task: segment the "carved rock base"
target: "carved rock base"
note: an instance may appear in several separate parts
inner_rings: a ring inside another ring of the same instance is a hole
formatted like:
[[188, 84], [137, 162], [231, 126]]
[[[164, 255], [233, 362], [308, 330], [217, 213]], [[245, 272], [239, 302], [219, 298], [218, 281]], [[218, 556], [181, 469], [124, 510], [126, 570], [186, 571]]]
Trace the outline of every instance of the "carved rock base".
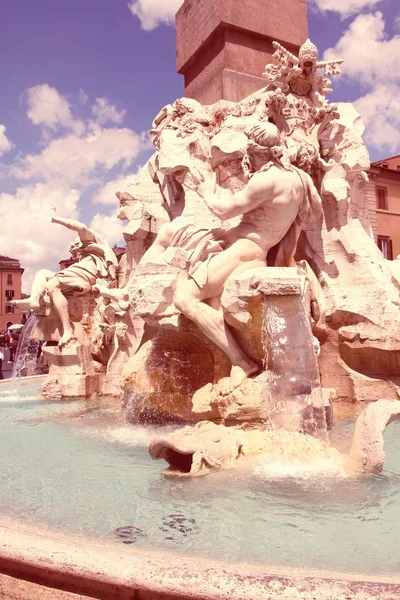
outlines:
[[80, 343], [76, 341], [71, 341], [61, 349], [57, 345], [43, 346], [43, 353], [50, 366], [49, 375], [46, 381], [39, 392], [41, 397], [46, 398], [64, 399], [75, 398], [88, 398], [95, 397], [103, 387], [105, 375], [105, 372], [96, 372], [90, 352], [89, 346]]
[[[135, 289], [136, 297], [135, 306], [154, 324], [155, 315], [159, 315], [161, 323], [157, 334], [143, 345], [139, 352], [127, 362], [124, 373], [127, 409], [131, 420], [143, 418], [158, 418], [197, 422], [205, 419], [220, 423], [260, 423], [272, 428], [282, 428], [313, 433], [317, 430], [326, 431], [325, 402], [320, 384], [315, 344], [310, 325], [310, 302], [307, 280], [294, 268], [262, 267], [245, 271], [229, 278], [221, 300], [225, 318], [247, 355], [260, 365], [260, 374], [248, 379], [239, 387], [233, 390], [229, 380], [230, 364], [226, 356], [193, 325], [177, 314], [176, 309], [168, 304], [167, 298], [173, 299], [169, 280], [165, 291], [159, 280], [155, 288], [152, 277], [141, 280], [140, 289]], [[151, 310], [147, 311], [144, 299], [151, 296]]]

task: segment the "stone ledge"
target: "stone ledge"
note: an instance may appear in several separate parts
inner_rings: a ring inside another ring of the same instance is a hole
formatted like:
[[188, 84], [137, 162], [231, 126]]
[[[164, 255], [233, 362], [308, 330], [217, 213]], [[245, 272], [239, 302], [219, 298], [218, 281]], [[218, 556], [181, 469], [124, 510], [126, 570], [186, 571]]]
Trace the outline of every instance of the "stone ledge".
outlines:
[[[299, 600], [336, 600], [359, 597], [365, 600], [398, 600], [400, 593], [400, 577], [380, 577], [358, 574], [343, 574], [296, 569], [279, 568], [271, 565], [259, 566], [170, 554], [148, 550], [127, 549], [102, 541], [69, 536], [28, 526], [19, 522], [7, 521], [0, 522], [0, 574], [31, 582], [50, 588], [101, 600], [239, 600], [243, 598], [250, 600], [279, 600], [284, 597]], [[62, 600], [63, 595], [56, 592], [50, 598]], [[31, 596], [20, 596], [17, 600], [34, 600]]]

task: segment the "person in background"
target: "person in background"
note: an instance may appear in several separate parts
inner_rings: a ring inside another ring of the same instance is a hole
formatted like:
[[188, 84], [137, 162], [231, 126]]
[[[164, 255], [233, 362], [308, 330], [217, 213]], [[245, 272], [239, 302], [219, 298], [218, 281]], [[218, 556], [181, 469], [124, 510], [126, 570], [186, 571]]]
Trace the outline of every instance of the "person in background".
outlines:
[[12, 361], [14, 361], [14, 359], [16, 351], [18, 344], [18, 337], [15, 333], [11, 335], [11, 337], [9, 345], [10, 356], [9, 360]]
[[4, 346], [2, 345], [0, 345], [0, 380], [4, 379], [4, 377], [2, 369], [2, 365], [4, 358]]

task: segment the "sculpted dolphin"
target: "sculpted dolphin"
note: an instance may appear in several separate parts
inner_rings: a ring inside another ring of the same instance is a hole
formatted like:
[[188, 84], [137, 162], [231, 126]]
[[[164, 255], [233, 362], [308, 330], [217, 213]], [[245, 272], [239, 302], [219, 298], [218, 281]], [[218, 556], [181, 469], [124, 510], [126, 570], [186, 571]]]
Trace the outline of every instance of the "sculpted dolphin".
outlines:
[[393, 400], [380, 400], [368, 405], [357, 419], [349, 455], [341, 454], [337, 449], [322, 441], [309, 435], [296, 432], [263, 430], [248, 430], [220, 425], [206, 421], [198, 423], [194, 426], [188, 426], [159, 438], [155, 438], [150, 442], [149, 451], [152, 459], [163, 459], [170, 465], [165, 474], [190, 476], [205, 474], [216, 468], [233, 468], [242, 457], [263, 454], [278, 460], [283, 458], [299, 462], [308, 462], [312, 459], [325, 459], [327, 463], [350, 474], [371, 474], [378, 473], [382, 470], [385, 458], [383, 434], [387, 425], [392, 421], [400, 418], [400, 401]]

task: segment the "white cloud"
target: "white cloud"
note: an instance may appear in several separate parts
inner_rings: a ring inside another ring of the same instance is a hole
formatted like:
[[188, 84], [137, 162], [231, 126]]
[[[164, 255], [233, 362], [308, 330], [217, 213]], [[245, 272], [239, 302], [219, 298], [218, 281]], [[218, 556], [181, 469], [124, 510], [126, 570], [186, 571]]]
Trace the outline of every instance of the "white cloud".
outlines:
[[14, 148], [14, 144], [8, 139], [5, 132], [6, 132], [6, 128], [5, 126], [0, 124], [0, 156], [4, 155], [6, 153], [12, 149]]
[[136, 157], [142, 145], [146, 143], [142, 137], [129, 129], [108, 128], [110, 129], [100, 129], [83, 137], [72, 134], [52, 140], [40, 153], [24, 156], [13, 168], [11, 172], [16, 177], [23, 179], [36, 179], [50, 181], [55, 178], [65, 181], [72, 185], [86, 186], [93, 182], [96, 169], [110, 170], [122, 162], [126, 169]]
[[[28, 119], [40, 127], [41, 147], [37, 152], [18, 157], [10, 167], [4, 167], [6, 173], [15, 178], [18, 189], [13, 193], [0, 193], [0, 222], [7, 225], [0, 230], [0, 246], [5, 252], [18, 258], [25, 269], [23, 288], [28, 293], [34, 275], [41, 267], [57, 270], [59, 261], [69, 256], [68, 247], [75, 236], [74, 232], [50, 222], [50, 206], [53, 202], [61, 215], [77, 219], [79, 215], [79, 201], [83, 193], [90, 200], [88, 192], [90, 186], [96, 185], [99, 189], [96, 201], [100, 204], [112, 204], [113, 215], [97, 213], [90, 224], [112, 244], [121, 242], [124, 225], [116, 216], [117, 202], [115, 194], [129, 176], [124, 174], [132, 165], [140, 150], [149, 148], [148, 135], [135, 133], [132, 129], [118, 127], [125, 115], [125, 110], [118, 110], [111, 100], [98, 97], [92, 109], [93, 119], [89, 118], [83, 122], [75, 118], [74, 106], [54, 88], [46, 83], [29, 89], [26, 94]], [[0, 124], [0, 155], [13, 146], [5, 134], [5, 127]], [[81, 106], [88, 103], [88, 98], [82, 90], [76, 98], [76, 104]], [[121, 173], [120, 179], [115, 179], [115, 168]], [[114, 123], [111, 127], [104, 126], [106, 122]]]
[[19, 259], [25, 271], [23, 278], [23, 285], [24, 291], [29, 292], [34, 274], [41, 268], [57, 269], [60, 260], [69, 256], [68, 247], [75, 236], [74, 232], [70, 231], [63, 227], [50, 222], [50, 207], [52, 203], [56, 205], [60, 214], [66, 217], [77, 218], [80, 193], [75, 189], [64, 187], [54, 183], [48, 184], [39, 183], [35, 185], [28, 185], [18, 188], [14, 194], [0, 193], [0, 222], [7, 225], [0, 229], [0, 248], [5, 249], [6, 253]]
[[366, 85], [375, 85], [379, 82], [397, 82], [400, 78], [400, 62], [398, 58], [400, 51], [400, 35], [395, 35], [389, 40], [385, 34], [385, 22], [381, 12], [371, 14], [359, 15], [350, 25], [334, 48], [328, 49], [324, 54], [324, 59], [343, 58], [346, 64], [343, 69], [345, 76], [353, 78]]
[[127, 110], [118, 110], [115, 105], [108, 98], [102, 97], [100, 98], [96, 98], [95, 103], [92, 107], [92, 114], [96, 122], [102, 125], [110, 122], [116, 124], [121, 124], [123, 121]]
[[337, 12], [344, 18], [345, 18], [358, 13], [365, 8], [370, 8], [375, 6], [383, 0], [312, 0], [312, 4], [320, 10], [323, 11], [332, 11]]
[[27, 114], [30, 120], [36, 125], [40, 125], [53, 131], [62, 128], [69, 129], [78, 134], [83, 133], [84, 129], [84, 125], [81, 121], [74, 119], [71, 110], [70, 105], [66, 98], [59, 93], [58, 90], [45, 83], [28, 89], [26, 93], [27, 109]]
[[343, 70], [343, 77], [363, 87], [365, 94], [354, 102], [366, 126], [364, 138], [369, 146], [387, 154], [400, 152], [400, 64], [398, 58], [400, 51], [400, 35], [395, 35], [390, 39], [385, 32], [385, 22], [381, 11], [374, 14], [363, 14], [356, 17], [345, 32], [334, 48], [328, 49], [324, 54], [324, 59], [343, 58], [345, 62]]
[[100, 189], [94, 194], [94, 203], [102, 204], [106, 205], [110, 204], [114, 204], [118, 201], [115, 195], [118, 191], [127, 191], [127, 187], [134, 179], [137, 173], [138, 172], [127, 175], [113, 180], [108, 182]]
[[359, 99], [354, 103], [362, 118], [366, 127], [364, 139], [367, 144], [377, 149], [386, 154], [397, 153], [400, 149], [400, 87], [395, 85], [380, 85], [377, 88]]
[[126, 227], [126, 223], [118, 219], [115, 210], [111, 214], [107, 215], [97, 213], [93, 218], [90, 225], [91, 228], [102, 236], [108, 243], [111, 247], [115, 244], [119, 245], [123, 239], [123, 232]]
[[129, 0], [128, 6], [133, 15], [139, 18], [142, 28], [147, 31], [153, 30], [162, 23], [173, 25], [174, 23], [176, 12], [182, 4], [184, 0]]

